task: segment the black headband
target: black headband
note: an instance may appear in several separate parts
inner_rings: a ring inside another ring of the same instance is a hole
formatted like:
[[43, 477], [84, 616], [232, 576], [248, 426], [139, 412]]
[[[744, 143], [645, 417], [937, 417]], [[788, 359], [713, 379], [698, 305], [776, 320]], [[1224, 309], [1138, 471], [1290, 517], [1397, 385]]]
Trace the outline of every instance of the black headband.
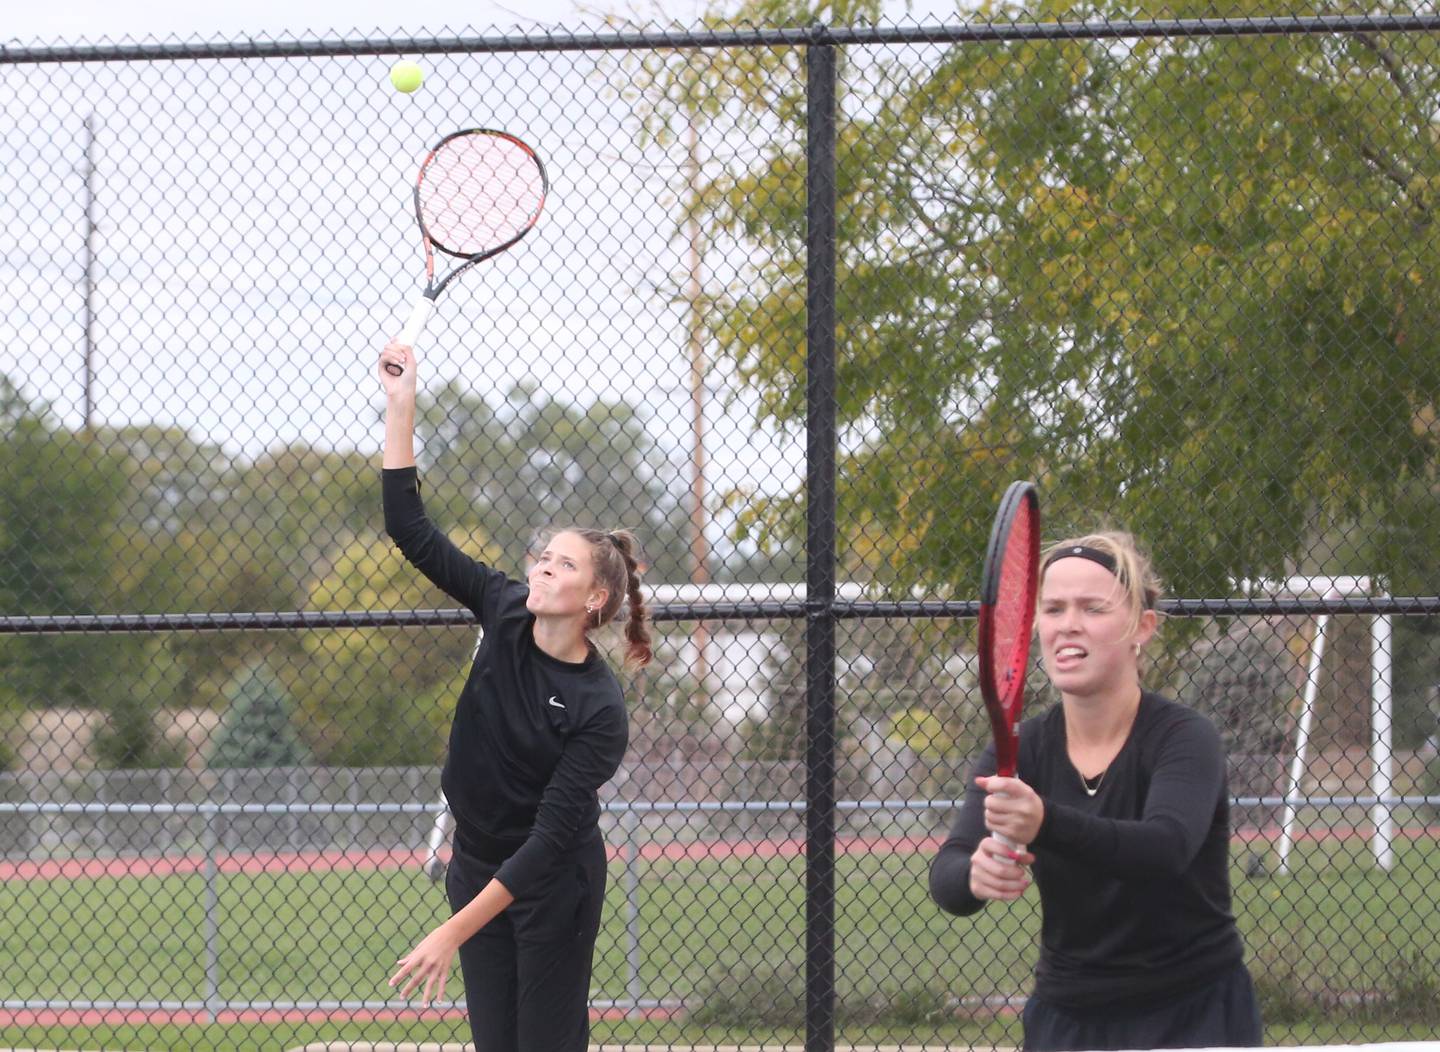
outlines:
[[[1057, 549], [1046, 560], [1042, 568], [1042, 573], [1057, 561], [1067, 558], [1082, 558], [1096, 563], [1120, 579], [1117, 569], [1117, 562], [1114, 556], [1104, 550], [1082, 545], [1073, 545]], [[1142, 588], [1141, 593], [1141, 606], [1147, 610], [1152, 609], [1154, 605], [1151, 595]]]
[[1047, 570], [1052, 565], [1061, 559], [1074, 557], [1087, 559], [1101, 566], [1112, 574], [1116, 574], [1117, 564], [1114, 556], [1104, 550], [1082, 545], [1075, 545], [1058, 549], [1051, 554], [1045, 562], [1043, 569]]

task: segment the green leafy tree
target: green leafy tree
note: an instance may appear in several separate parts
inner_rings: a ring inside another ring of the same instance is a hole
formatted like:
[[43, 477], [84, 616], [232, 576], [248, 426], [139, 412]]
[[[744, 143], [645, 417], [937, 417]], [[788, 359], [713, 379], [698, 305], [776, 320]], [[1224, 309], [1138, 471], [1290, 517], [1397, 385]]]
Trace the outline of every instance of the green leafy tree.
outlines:
[[326, 557], [360, 531], [374, 526], [380, 515], [378, 467], [375, 455], [341, 450], [326, 450], [298, 444], [275, 448], [238, 472], [233, 498], [227, 504], [233, 524], [244, 533], [242, 549], [234, 554], [253, 561], [274, 562], [286, 568], [285, 578], [300, 585], [299, 596], [323, 567]]
[[129, 464], [130, 490], [122, 504], [118, 521], [122, 528], [130, 526], [144, 533], [158, 548], [162, 539], [227, 522], [233, 515], [231, 496], [237, 489], [238, 473], [234, 457], [215, 444], [199, 441], [182, 428], [147, 425], [97, 429], [95, 439], [108, 450], [126, 455]]
[[[104, 613], [125, 609], [130, 568], [124, 558], [127, 536], [121, 524], [130, 490], [132, 464], [124, 450], [109, 447], [100, 436], [69, 432], [55, 422], [45, 406], [28, 403], [5, 377], [0, 380], [0, 608], [12, 613], [45, 616]], [[11, 723], [17, 710], [66, 705], [104, 710], [105, 718], [94, 747], [103, 766], [160, 767], [176, 759], [157, 721], [159, 702], [151, 660], [159, 648], [154, 641], [122, 633], [113, 636], [76, 635], [11, 637], [0, 642], [0, 707], [9, 709]]]
[[208, 758], [209, 766], [216, 768], [258, 768], [300, 766], [310, 762], [310, 752], [301, 740], [292, 722], [293, 702], [278, 677], [263, 663], [244, 671], [235, 679], [227, 693], [230, 707], [215, 736]]
[[[293, 568], [264, 558], [258, 553], [264, 537], [238, 530], [205, 528], [182, 531], [169, 542], [167, 564], [146, 581], [153, 588], [163, 578], [180, 576], [164, 609], [180, 612], [236, 612], [294, 610], [303, 606], [307, 581], [292, 577]], [[235, 677], [262, 658], [278, 669], [294, 663], [302, 653], [299, 639], [292, 633], [227, 631], [222, 633], [174, 633], [165, 638], [165, 660], [174, 664], [173, 687], [166, 695], [171, 707], [222, 709], [226, 703], [226, 692]]]
[[[311, 567], [297, 551], [303, 545], [310, 560], [316, 560], [311, 532], [299, 542], [282, 530], [291, 522], [266, 511], [288, 501], [323, 521], [326, 509], [342, 506], [324, 456], [282, 448], [267, 454], [260, 465], [248, 466], [215, 444], [197, 440], [184, 430], [150, 425], [96, 431], [94, 441], [111, 453], [125, 456], [129, 483], [116, 513], [108, 603], [126, 611], [182, 613], [240, 612], [294, 609], [301, 605]], [[295, 637], [273, 633], [171, 634], [158, 638], [143, 637], [145, 660], [128, 700], [111, 711], [99, 742], [102, 764], [155, 765], [135, 751], [168, 709], [224, 707], [227, 687], [243, 669], [266, 656], [279, 665], [299, 653]], [[270, 480], [268, 490], [252, 484], [256, 476]]]
[[[443, 754], [446, 727], [463, 679], [466, 658], [475, 642], [474, 628], [394, 630], [338, 629], [302, 633], [302, 652], [285, 678], [297, 702], [303, 733], [324, 763], [341, 766], [391, 766], [435, 763]], [[450, 607], [455, 603], [425, 582], [394, 548], [393, 541], [368, 531], [350, 540], [332, 558], [327, 572], [313, 584], [307, 605], [314, 610], [384, 610]], [[450, 539], [477, 557], [493, 561], [495, 550], [481, 535], [452, 530]]]
[[[128, 609], [194, 613], [292, 610], [303, 606], [315, 578], [326, 573], [332, 550], [379, 516], [374, 456], [318, 449], [302, 444], [275, 447], [251, 463], [180, 430], [146, 426], [103, 432], [97, 437], [108, 447], [125, 451], [130, 460], [131, 488], [118, 524], [123, 595]], [[160, 701], [170, 707], [222, 708], [233, 679], [262, 658], [278, 669], [296, 663], [302, 651], [292, 634], [226, 632], [221, 634], [178, 633], [168, 636], [152, 661], [175, 665]]]
[[[1433, 480], [1440, 371], [1440, 242], [1431, 231], [1440, 159], [1433, 147], [1440, 69], [1433, 38], [1362, 36], [965, 44], [930, 55], [877, 57], [841, 79], [838, 172], [839, 418], [847, 440], [840, 466], [842, 532], [847, 542], [870, 538], [869, 570], [881, 581], [969, 588], [995, 496], [1011, 477], [1042, 477], [1054, 531], [1115, 519], [1147, 538], [1176, 592], [1228, 592], [1233, 579], [1277, 575], [1315, 562], [1316, 522], [1350, 524], [1365, 513], [1391, 521], [1413, 480]], [[724, 237], [759, 262], [711, 290], [710, 333], [772, 422], [797, 427], [803, 418], [804, 163], [798, 77], [730, 77], [726, 106], [788, 127], [749, 150], [744, 168], [708, 169], [683, 202], [703, 215], [712, 243]], [[1050, 21], [1157, 14], [1141, 8], [1044, 2], [989, 13]], [[799, 529], [799, 494], [754, 506], [751, 527], [785, 537]], [[1375, 537], [1366, 573], [1398, 567], [1408, 556], [1393, 536]], [[1429, 536], [1440, 531], [1434, 506], [1424, 513]]]
[[122, 689], [104, 707], [104, 721], [96, 730], [93, 749], [97, 766], [108, 769], [152, 769], [181, 766], [183, 759], [182, 748], [166, 736], [159, 708], [153, 696], [146, 693], [138, 682], [134, 689]]
[[[1431, 538], [1439, 534], [1440, 248], [1433, 222], [1440, 158], [1434, 149], [1440, 85], [1436, 41], [1422, 34], [965, 44], [944, 50], [841, 50], [838, 149], [839, 527], [846, 574], [890, 587], [971, 594], [995, 501], [1010, 478], [1042, 479], [1050, 535], [1109, 522], [1129, 526], [1148, 542], [1173, 594], [1228, 594], [1235, 580], [1300, 572], [1372, 574], [1395, 594], [1429, 594], [1440, 560]], [[797, 430], [804, 422], [806, 172], [801, 49], [638, 55], [627, 72], [643, 141], [666, 148], [698, 128], [699, 163], [675, 181], [677, 234], [699, 217], [710, 265], [704, 315], [709, 342], [758, 401], [761, 422]], [[740, 489], [728, 496], [744, 531], [770, 551], [785, 551], [804, 536], [804, 494]], [[1396, 628], [1397, 690], [1404, 730], [1420, 724], [1424, 692], [1437, 675], [1423, 622]], [[860, 8], [754, 3], [711, 8], [709, 25], [853, 23]], [[985, 18], [1050, 21], [1184, 15], [1172, 8], [1042, 2], [987, 6]], [[1198, 626], [1169, 627], [1154, 658], [1157, 681], [1169, 681]], [[1206, 14], [1267, 13], [1246, 0]]]
[[19, 730], [20, 718], [20, 707], [14, 703], [14, 699], [0, 693], [0, 774], [6, 774], [13, 770], [17, 759], [12, 742], [13, 735]]

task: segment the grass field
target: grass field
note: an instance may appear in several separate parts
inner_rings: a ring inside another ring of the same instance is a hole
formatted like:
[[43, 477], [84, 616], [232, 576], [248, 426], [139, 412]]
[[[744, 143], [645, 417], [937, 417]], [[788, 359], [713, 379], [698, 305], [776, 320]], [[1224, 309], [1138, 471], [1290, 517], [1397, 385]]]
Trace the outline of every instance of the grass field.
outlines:
[[[1288, 876], [1253, 881], [1235, 874], [1236, 904], [1274, 1042], [1317, 1043], [1344, 1029], [1348, 1040], [1406, 1039], [1434, 1034], [1437, 1019], [1440, 846], [1431, 840], [1400, 841], [1394, 871], [1379, 872], [1359, 839], [1302, 844]], [[803, 994], [804, 902], [803, 858], [647, 861], [639, 872], [639, 923], [628, 927], [624, 882], [615, 870], [592, 986], [596, 999], [622, 999], [629, 994], [686, 1007], [675, 1019], [603, 1019], [595, 1024], [596, 1043], [766, 1043], [798, 1038]], [[837, 1009], [841, 1034], [853, 1042], [924, 1041], [932, 1047], [1018, 1043], [1018, 1022], [983, 1005], [1027, 990], [1039, 920], [1032, 903], [956, 921], [937, 911], [926, 894], [927, 855], [877, 854], [838, 859]], [[218, 995], [230, 1001], [383, 1001], [389, 965], [444, 914], [442, 891], [417, 872], [329, 872], [222, 876], [218, 881]], [[0, 952], [8, 964], [5, 1000], [201, 1001], [205, 998], [205, 884], [192, 876], [3, 882], [0, 886]], [[466, 1025], [453, 1017], [377, 1021], [244, 1022], [183, 1026], [91, 1024], [0, 1028], [3, 1048], [287, 1049], [322, 1039], [459, 1040]], [[630, 930], [639, 934], [638, 954], [627, 954]]]

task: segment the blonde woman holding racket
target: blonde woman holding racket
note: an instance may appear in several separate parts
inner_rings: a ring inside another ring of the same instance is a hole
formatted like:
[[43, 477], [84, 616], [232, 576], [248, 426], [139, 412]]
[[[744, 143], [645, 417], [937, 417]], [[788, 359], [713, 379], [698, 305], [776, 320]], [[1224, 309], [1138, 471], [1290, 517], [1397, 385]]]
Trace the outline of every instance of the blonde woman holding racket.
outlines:
[[979, 760], [955, 827], [931, 867], [931, 893], [941, 908], [961, 916], [1023, 896], [1033, 878], [1044, 914], [1034, 990], [1023, 1011], [1026, 1052], [1260, 1045], [1262, 1036], [1258, 1007], [1231, 907], [1229, 876], [1229, 793], [1219, 733], [1205, 717], [1142, 686], [1140, 656], [1156, 630], [1160, 584], [1130, 535], [1110, 532], [1063, 540], [1044, 553], [1036, 624], [1042, 659], [1061, 703], [1021, 724], [1017, 777], [997, 778], [993, 745]]

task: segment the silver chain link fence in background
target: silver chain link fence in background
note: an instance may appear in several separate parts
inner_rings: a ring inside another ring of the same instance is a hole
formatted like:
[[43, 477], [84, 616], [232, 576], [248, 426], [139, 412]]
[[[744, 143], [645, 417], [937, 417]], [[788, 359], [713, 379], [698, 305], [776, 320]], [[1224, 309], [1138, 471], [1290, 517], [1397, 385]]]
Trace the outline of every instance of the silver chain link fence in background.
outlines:
[[[553, 195], [537, 231], [447, 293], [424, 339], [419, 429], [428, 508], [464, 546], [517, 573], [532, 530], [557, 521], [629, 526], [644, 538], [660, 642], [657, 663], [630, 683], [632, 753], [603, 800], [613, 879], [594, 975], [595, 1040], [652, 1049], [725, 1044], [974, 1047], [1016, 1043], [1039, 928], [1034, 899], [957, 923], [927, 901], [926, 871], [987, 728], [973, 677], [972, 605], [991, 508], [1010, 478], [1038, 480], [1052, 537], [1108, 522], [1134, 529], [1178, 598], [1148, 659], [1149, 682], [1212, 716], [1230, 749], [1236, 910], [1273, 1041], [1432, 1037], [1436, 1016], [1440, 518], [1439, 23], [1401, 9], [1359, 17], [1130, 22], [1104, 4], [1070, 20], [754, 29], [741, 20], [670, 31], [617, 24], [604, 34], [0, 48], [0, 882], [6, 963], [1, 1046], [280, 1049], [322, 1040], [457, 1041], [469, 1035], [456, 1004], [420, 1012], [386, 997], [387, 967], [442, 915], [446, 831], [437, 770], [474, 629], [408, 569], [380, 530], [378, 350], [418, 289], [421, 260], [407, 196], [419, 158], [446, 131], [478, 124], [521, 133], [546, 159]], [[807, 295], [833, 281], [833, 397], [807, 394]], [[834, 152], [806, 125], [818, 47], [835, 59]], [[834, 823], [824, 902], [806, 901], [807, 807]], [[816, 165], [836, 223], [829, 273], [816, 273], [811, 185]], [[806, 676], [807, 635], [820, 625], [835, 652], [833, 692]], [[401, 54], [420, 59], [427, 81], [413, 97], [390, 91], [385, 70]], [[834, 736], [807, 734], [806, 705], [834, 707]], [[807, 548], [807, 517], [834, 530], [834, 553]], [[807, 785], [806, 755], [834, 765], [833, 786]], [[832, 483], [806, 459], [834, 456]]]

